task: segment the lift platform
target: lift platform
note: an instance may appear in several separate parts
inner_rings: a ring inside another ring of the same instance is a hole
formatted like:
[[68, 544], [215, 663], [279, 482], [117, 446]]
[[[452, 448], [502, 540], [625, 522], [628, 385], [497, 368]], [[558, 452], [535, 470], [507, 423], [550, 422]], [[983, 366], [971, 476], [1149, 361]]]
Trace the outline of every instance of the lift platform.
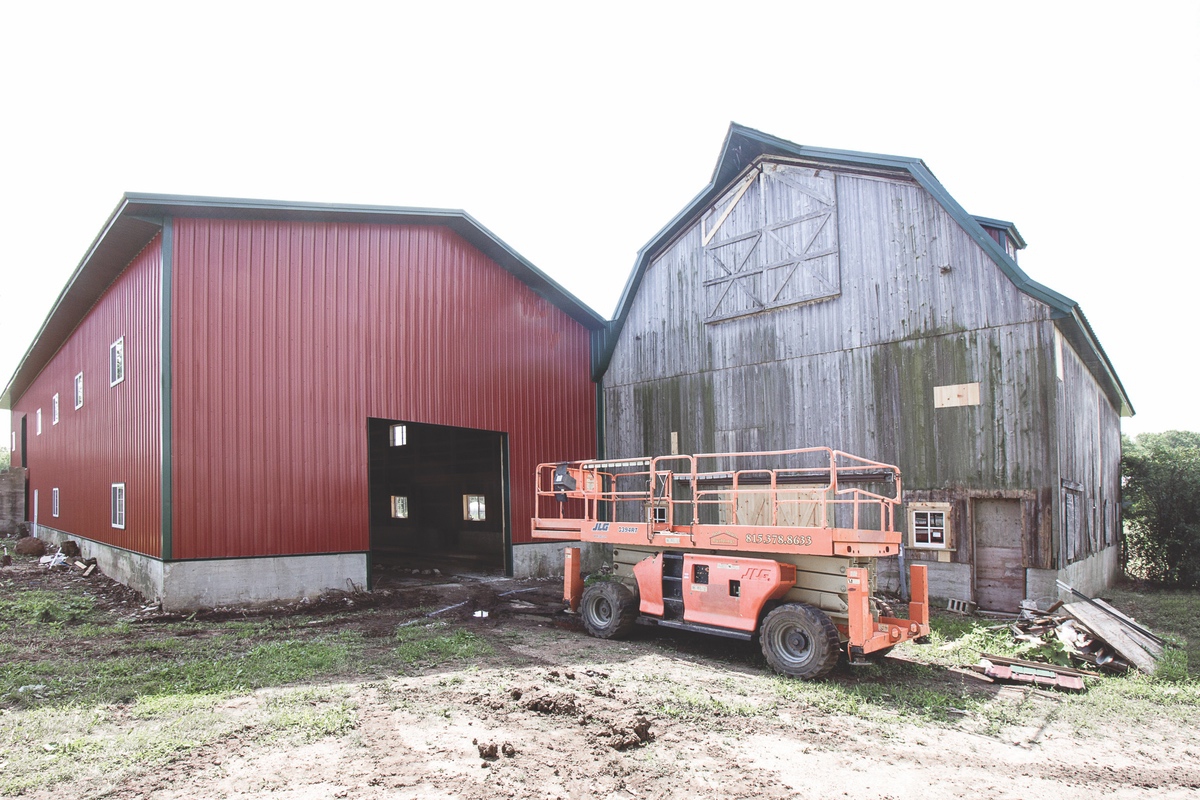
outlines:
[[832, 668], [838, 650], [844, 649], [853, 661], [885, 652], [900, 642], [929, 634], [926, 567], [912, 566], [910, 619], [897, 618], [875, 594], [877, 558], [898, 557], [902, 534], [895, 528], [901, 495], [901, 476], [898, 467], [824, 447], [774, 451], [659, 456], [650, 458], [544, 463], [536, 473], [536, 514], [531, 523], [534, 539], [606, 543], [614, 547], [615, 582], [584, 592], [577, 548], [567, 548], [564, 599], [581, 612], [591, 634], [607, 638], [623, 634], [634, 621], [749, 639], [759, 634], [767, 660], [779, 671], [798, 677], [818, 677]]

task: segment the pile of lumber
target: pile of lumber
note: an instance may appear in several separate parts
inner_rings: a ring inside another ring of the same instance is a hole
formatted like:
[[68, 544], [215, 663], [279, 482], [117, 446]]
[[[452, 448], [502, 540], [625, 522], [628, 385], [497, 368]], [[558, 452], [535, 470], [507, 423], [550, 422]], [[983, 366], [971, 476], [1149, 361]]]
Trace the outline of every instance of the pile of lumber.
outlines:
[[1120, 673], [1132, 668], [1150, 674], [1163, 653], [1164, 641], [1140, 624], [1103, 600], [1091, 598], [1059, 581], [1059, 589], [1070, 601], [1058, 601], [1043, 612], [1030, 601], [1023, 602], [1021, 612], [1013, 622], [994, 627], [1009, 627], [1015, 640], [1029, 645], [1028, 657], [1057, 663], [1017, 659], [985, 653], [974, 670], [1001, 682], [1024, 683], [1073, 691], [1083, 691], [1082, 678], [1089, 669]]
[[[1061, 581], [1057, 583], [1061, 591], [1072, 597], [1072, 601], [1064, 604], [1061, 609], [1087, 631], [1094, 641], [1102, 643], [1113, 655], [1113, 661], [1118, 661], [1148, 674], [1154, 672], [1156, 662], [1163, 655], [1165, 642], [1145, 627], [1101, 599], [1090, 598]], [[1096, 664], [1103, 667], [1103, 663]]]

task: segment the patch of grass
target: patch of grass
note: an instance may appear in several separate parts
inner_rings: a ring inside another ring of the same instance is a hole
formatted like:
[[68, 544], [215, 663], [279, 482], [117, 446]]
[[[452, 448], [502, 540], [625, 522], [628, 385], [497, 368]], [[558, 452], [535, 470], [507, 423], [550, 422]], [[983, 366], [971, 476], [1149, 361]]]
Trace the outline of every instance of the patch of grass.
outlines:
[[964, 687], [953, 688], [933, 686], [919, 680], [898, 679], [891, 673], [889, 664], [879, 668], [884, 679], [849, 683], [796, 681], [780, 677], [773, 679], [773, 689], [780, 698], [792, 702], [800, 702], [828, 713], [838, 713], [878, 722], [893, 721], [897, 719], [920, 723], [957, 721], [970, 716], [989, 722], [996, 720], [1013, 721], [1013, 709], [993, 707], [988, 698], [970, 692]]
[[41, 590], [26, 590], [15, 594], [11, 598], [0, 600], [0, 622], [12, 625], [43, 625], [58, 626], [82, 623], [93, 614], [95, 603], [90, 597], [60, 592]]
[[[279, 686], [341, 672], [361, 646], [360, 638], [348, 632], [317, 636], [305, 641], [285, 640], [253, 644], [251, 640], [185, 639], [132, 642], [127, 649], [107, 657], [44, 659], [0, 663], [0, 704], [27, 707], [68, 703], [87, 705], [132, 702], [140, 698], [175, 694], [214, 695], [244, 692], [268, 686]], [[42, 685], [44, 690], [20, 692], [21, 686]]]
[[399, 644], [395, 651], [399, 659], [406, 664], [411, 665], [434, 662], [466, 660], [493, 653], [493, 648], [484, 640], [475, 634], [463, 628], [450, 629], [445, 622], [435, 622], [427, 625], [412, 625], [402, 626], [397, 629], [396, 638]]
[[292, 741], [307, 742], [328, 736], [342, 735], [357, 727], [357, 706], [349, 698], [347, 691], [327, 688], [312, 688], [282, 693], [269, 699], [265, 705], [265, 715], [262, 726], [266, 731], [283, 736]]
[[[1112, 605], [1175, 645], [1177, 650], [1183, 653], [1184, 662], [1182, 667], [1192, 679], [1200, 679], [1200, 592], [1192, 590], [1145, 588], [1126, 585], [1106, 593], [1108, 600]], [[1167, 668], [1170, 673], [1177, 674], [1181, 664], [1179, 655], [1173, 654]]]
[[655, 704], [654, 708], [656, 713], [668, 717], [754, 717], [774, 711], [775, 705], [761, 706], [747, 702], [725, 700], [707, 693], [684, 687], [672, 688], [671, 697]]

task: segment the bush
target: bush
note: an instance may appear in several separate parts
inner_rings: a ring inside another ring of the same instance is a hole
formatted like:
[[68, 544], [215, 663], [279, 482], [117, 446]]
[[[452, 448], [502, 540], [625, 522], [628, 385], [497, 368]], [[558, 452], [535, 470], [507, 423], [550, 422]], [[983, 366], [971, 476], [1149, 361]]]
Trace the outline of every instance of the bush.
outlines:
[[1168, 585], [1200, 588], [1200, 433], [1179, 431], [1157, 434], [1140, 434], [1135, 441], [1123, 436], [1122, 449], [1122, 467], [1126, 539], [1126, 569], [1131, 575]]

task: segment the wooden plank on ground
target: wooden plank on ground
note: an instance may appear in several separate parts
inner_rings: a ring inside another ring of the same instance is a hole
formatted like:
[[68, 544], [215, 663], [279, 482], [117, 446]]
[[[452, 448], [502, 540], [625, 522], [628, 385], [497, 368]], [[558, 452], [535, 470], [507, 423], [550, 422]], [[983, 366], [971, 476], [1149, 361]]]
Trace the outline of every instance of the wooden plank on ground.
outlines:
[[1129, 635], [1128, 630], [1120, 621], [1111, 617], [1103, 610], [1085, 602], [1065, 604], [1062, 610], [1077, 620], [1090, 630], [1095, 636], [1105, 641], [1122, 657], [1144, 673], [1151, 674], [1155, 668], [1155, 656]]
[[[1164, 649], [1162, 645], [1134, 628], [1124, 626], [1125, 632], [1145, 649], [1153, 655], [1156, 659], [1161, 657]], [[1095, 597], [1092, 601], [1109, 611], [1120, 619], [1125, 620], [1136, 625], [1141, 624], [1101, 599]]]
[[1031, 661], [988, 653], [982, 653], [981, 657], [996, 664], [1002, 664], [1010, 666], [1021, 666], [1034, 668], [1049, 669], [1061, 674], [1082, 677], [1094, 675], [1066, 666]]

